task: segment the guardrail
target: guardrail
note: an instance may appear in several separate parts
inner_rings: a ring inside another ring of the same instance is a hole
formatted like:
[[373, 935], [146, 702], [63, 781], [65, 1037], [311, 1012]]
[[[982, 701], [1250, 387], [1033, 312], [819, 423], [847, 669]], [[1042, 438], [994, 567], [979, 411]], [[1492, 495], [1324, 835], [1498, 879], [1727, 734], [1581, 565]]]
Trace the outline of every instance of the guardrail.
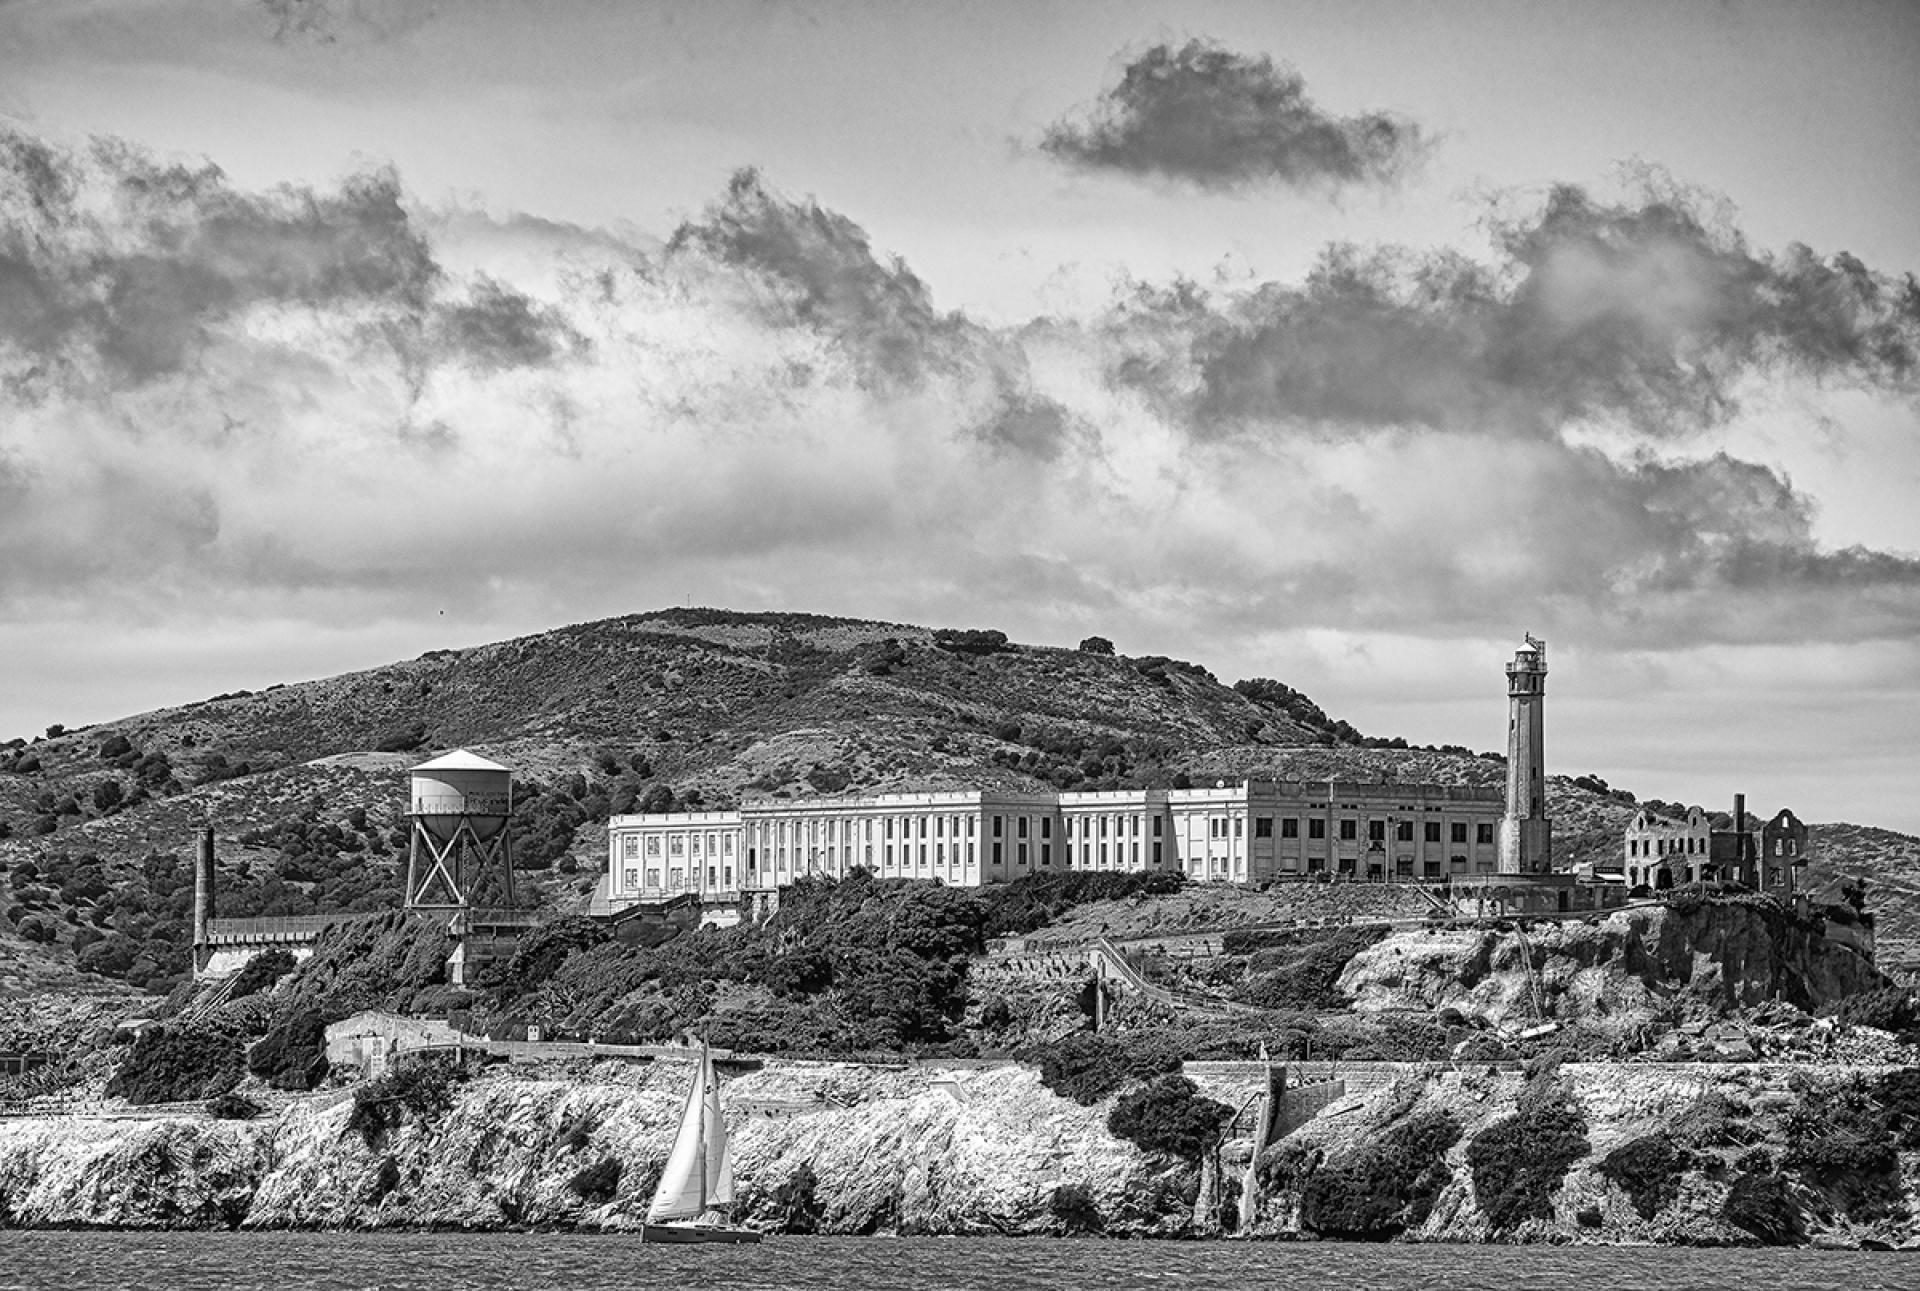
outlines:
[[326, 927], [380, 917], [378, 912], [226, 919], [215, 918], [208, 921], [208, 943], [215, 945], [280, 943], [311, 941]]

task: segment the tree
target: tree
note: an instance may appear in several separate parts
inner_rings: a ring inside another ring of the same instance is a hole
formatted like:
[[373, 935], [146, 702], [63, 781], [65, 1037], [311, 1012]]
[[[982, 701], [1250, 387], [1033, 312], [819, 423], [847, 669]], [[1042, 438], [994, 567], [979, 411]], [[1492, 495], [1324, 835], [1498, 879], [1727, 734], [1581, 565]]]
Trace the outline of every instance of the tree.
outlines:
[[1110, 656], [1115, 654], [1115, 646], [1109, 639], [1096, 635], [1083, 639], [1078, 646], [1079, 651], [1085, 653]]
[[101, 782], [94, 787], [92, 798], [95, 808], [102, 813], [111, 812], [123, 802], [124, 794], [118, 781], [110, 779]]

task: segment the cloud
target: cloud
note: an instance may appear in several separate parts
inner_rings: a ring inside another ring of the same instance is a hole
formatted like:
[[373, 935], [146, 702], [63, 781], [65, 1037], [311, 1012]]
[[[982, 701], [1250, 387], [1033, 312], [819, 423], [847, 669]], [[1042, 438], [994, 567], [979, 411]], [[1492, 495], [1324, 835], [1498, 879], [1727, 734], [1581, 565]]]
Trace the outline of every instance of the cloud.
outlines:
[[257, 329], [263, 313], [292, 309], [331, 317], [418, 363], [431, 361], [426, 349], [439, 345], [482, 363], [545, 362], [574, 343], [559, 318], [484, 277], [467, 286], [464, 300], [435, 259], [426, 235], [403, 207], [397, 175], [384, 169], [350, 177], [331, 193], [293, 186], [266, 193], [239, 193], [212, 164], [165, 163], [122, 143], [98, 140], [87, 156], [64, 153], [17, 132], [0, 131], [0, 204], [0, 380], [18, 395], [43, 395], [54, 386], [88, 385], [100, 392], [140, 386], [181, 374], [204, 360], [226, 335]]
[[1680, 438], [1723, 425], [1739, 412], [1738, 388], [1746, 379], [1775, 373], [1910, 398], [1920, 387], [1920, 290], [1912, 277], [1875, 273], [1846, 253], [1823, 258], [1798, 244], [1777, 255], [1751, 249], [1735, 229], [1715, 227], [1684, 194], [1648, 192], [1629, 202], [1603, 203], [1576, 186], [1559, 186], [1532, 217], [1498, 224], [1493, 263], [1402, 248], [1331, 247], [1302, 284], [1272, 284], [1215, 301], [1194, 289], [1137, 292], [1110, 321], [1123, 340], [1113, 378], [1180, 402], [1199, 433], [1221, 435], [1299, 427], [1346, 435], [1359, 428], [1410, 427], [1469, 434], [1557, 435], [1570, 422], [1605, 422], [1658, 438]]
[[1266, 56], [1243, 56], [1212, 42], [1193, 40], [1177, 49], [1167, 44], [1154, 45], [1125, 65], [1120, 80], [1075, 120], [1061, 120], [1046, 131], [1039, 147], [1062, 161], [1086, 169], [1169, 179], [1221, 191], [1271, 183], [1306, 190], [1395, 183], [1428, 152], [1428, 140], [1418, 124], [1380, 110], [1342, 119], [1324, 111], [1309, 97], [1300, 74]]
[[[0, 618], [373, 623], [448, 606], [466, 623], [525, 626], [684, 600], [824, 609], [927, 622], [1004, 614], [1068, 640], [1123, 616], [1143, 638], [1201, 631], [1224, 653], [1283, 629], [1505, 635], [1518, 622], [1592, 643], [1897, 639], [1920, 636], [1920, 561], [1898, 553], [1820, 546], [1812, 503], [1782, 472], [1703, 443], [1756, 375], [1911, 395], [1911, 286], [1842, 257], [1757, 251], [1692, 205], [1648, 198], [1610, 205], [1566, 189], [1524, 218], [1500, 222], [1484, 259], [1391, 248], [1331, 250], [1306, 281], [1208, 291], [1184, 282], [1129, 287], [1100, 315], [994, 328], [937, 306], [934, 290], [848, 217], [743, 172], [710, 207], [667, 239], [540, 220], [419, 211], [390, 171], [323, 188], [243, 192], [212, 166], [163, 163], [113, 144], [73, 156], [15, 134], [0, 152], [0, 375]], [[1578, 432], [1603, 422], [1625, 437], [1602, 451]]]

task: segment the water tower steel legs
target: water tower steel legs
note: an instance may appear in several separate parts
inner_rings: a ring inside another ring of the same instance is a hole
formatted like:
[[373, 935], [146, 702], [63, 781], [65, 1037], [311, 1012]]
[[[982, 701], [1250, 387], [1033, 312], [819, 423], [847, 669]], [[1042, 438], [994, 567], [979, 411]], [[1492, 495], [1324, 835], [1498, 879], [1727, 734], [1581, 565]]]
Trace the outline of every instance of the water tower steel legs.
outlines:
[[417, 818], [411, 834], [405, 904], [411, 909], [469, 909], [490, 876], [498, 879], [498, 891], [490, 895], [497, 906], [510, 909], [516, 906], [508, 831], [502, 830], [482, 840], [464, 818], [446, 839], [439, 839]]

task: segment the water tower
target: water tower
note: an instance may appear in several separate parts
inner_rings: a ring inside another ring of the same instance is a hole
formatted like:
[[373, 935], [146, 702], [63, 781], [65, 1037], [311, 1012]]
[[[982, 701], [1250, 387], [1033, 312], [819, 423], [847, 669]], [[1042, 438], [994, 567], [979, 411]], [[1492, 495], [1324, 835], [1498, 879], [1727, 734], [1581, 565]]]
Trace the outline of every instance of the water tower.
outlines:
[[512, 772], [506, 767], [461, 748], [411, 769], [411, 816], [413, 821], [406, 887], [406, 908], [414, 910], [469, 914], [476, 908], [515, 908], [508, 824], [513, 811]]

